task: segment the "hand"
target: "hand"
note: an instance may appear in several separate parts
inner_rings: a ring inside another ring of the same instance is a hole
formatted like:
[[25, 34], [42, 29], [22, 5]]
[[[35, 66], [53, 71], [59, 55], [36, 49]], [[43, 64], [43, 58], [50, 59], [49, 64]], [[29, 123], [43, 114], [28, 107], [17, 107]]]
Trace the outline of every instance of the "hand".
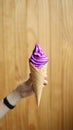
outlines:
[[[21, 98], [22, 98], [32, 95], [34, 92], [32, 83], [31, 78], [31, 73], [30, 76], [28, 80], [21, 84], [16, 88], [16, 91], [20, 94]], [[46, 84], [47, 86], [47, 80], [45, 78], [43, 85], [43, 88]]]
[[29, 79], [24, 82], [17, 87], [16, 90], [17, 91], [18, 91], [21, 97], [21, 98], [29, 96], [33, 94], [33, 90], [31, 78], [29, 76]]

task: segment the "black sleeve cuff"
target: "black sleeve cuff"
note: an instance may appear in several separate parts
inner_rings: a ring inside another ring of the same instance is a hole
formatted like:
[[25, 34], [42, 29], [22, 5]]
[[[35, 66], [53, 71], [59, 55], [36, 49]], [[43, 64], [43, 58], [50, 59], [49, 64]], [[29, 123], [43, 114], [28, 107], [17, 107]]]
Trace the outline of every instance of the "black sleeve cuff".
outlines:
[[5, 97], [3, 101], [3, 103], [10, 109], [12, 109], [16, 106], [11, 105], [7, 99], [7, 97]]

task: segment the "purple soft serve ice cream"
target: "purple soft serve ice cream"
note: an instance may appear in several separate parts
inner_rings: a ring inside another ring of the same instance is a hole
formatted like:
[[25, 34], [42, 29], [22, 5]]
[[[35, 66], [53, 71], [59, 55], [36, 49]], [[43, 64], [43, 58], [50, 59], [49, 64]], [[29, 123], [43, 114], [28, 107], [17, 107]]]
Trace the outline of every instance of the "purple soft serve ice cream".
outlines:
[[29, 59], [29, 63], [33, 65], [39, 69], [43, 67], [48, 61], [48, 59], [44, 52], [43, 51], [40, 47], [39, 44], [36, 44], [31, 56]]

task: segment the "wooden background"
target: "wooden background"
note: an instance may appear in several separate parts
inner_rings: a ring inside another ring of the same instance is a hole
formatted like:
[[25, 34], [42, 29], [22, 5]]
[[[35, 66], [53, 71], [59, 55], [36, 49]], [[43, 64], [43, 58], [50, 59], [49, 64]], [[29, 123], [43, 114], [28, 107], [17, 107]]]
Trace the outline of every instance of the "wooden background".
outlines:
[[19, 103], [17, 104], [16, 108], [8, 113], [0, 122], [0, 130], [73, 130], [73, 0], [0, 0], [0, 100], [4, 97], [11, 91], [21, 82], [25, 80], [28, 76], [29, 74], [29, 70], [28, 59], [31, 53], [36, 42], [39, 41], [42, 48], [46, 53], [49, 58], [48, 75], [48, 83], [47, 87], [44, 88], [41, 101], [41, 103], [39, 109], [36, 104], [35, 96], [33, 95], [24, 99]]

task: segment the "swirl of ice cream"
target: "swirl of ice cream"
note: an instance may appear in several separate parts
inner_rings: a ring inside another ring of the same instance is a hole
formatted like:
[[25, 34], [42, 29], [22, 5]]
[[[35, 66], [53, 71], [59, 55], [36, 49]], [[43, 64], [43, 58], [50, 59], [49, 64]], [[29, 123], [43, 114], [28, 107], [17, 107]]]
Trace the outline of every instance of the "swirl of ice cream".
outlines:
[[35, 45], [35, 47], [30, 58], [29, 59], [29, 63], [32, 64], [39, 69], [43, 67], [48, 61], [48, 59], [44, 52], [43, 51], [40, 47], [38, 43]]

